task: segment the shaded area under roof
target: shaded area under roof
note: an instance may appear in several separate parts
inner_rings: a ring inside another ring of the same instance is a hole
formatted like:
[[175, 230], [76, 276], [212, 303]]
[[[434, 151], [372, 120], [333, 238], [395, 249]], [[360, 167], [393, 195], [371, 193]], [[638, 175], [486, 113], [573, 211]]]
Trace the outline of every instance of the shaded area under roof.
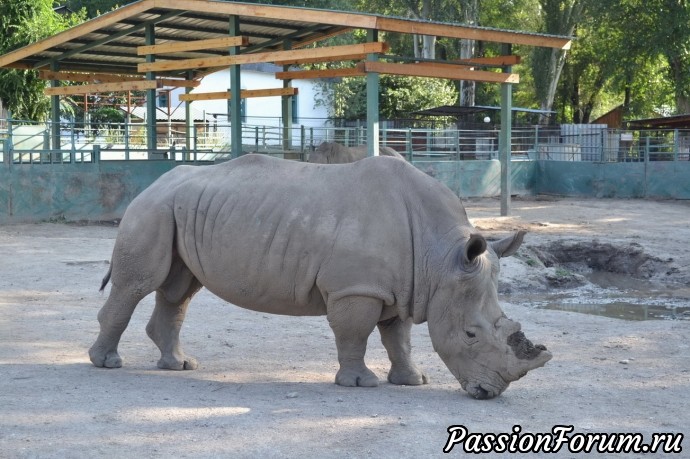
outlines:
[[[500, 111], [502, 107], [492, 106], [481, 106], [477, 105], [473, 106], [445, 105], [428, 109], [416, 111], [411, 113], [412, 115], [423, 116], [443, 116], [458, 117], [477, 113], [488, 112], [493, 112]], [[512, 107], [511, 110], [517, 112], [550, 115], [556, 113], [553, 111], [516, 107]]]
[[628, 129], [690, 129], [690, 114], [682, 114], [673, 116], [665, 117], [642, 119], [628, 121], [626, 124]]

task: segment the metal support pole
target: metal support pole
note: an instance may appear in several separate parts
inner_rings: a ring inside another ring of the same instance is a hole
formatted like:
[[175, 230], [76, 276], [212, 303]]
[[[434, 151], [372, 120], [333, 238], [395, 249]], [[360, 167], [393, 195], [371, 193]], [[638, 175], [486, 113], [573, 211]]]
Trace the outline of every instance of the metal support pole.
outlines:
[[[191, 154], [193, 134], [195, 129], [194, 121], [191, 109], [191, 101], [185, 101], [185, 116], [186, 124], [185, 147], [185, 151], [183, 155], [183, 160], [188, 160], [191, 158]], [[186, 80], [191, 81], [193, 78], [193, 71], [186, 71]], [[193, 88], [188, 87], [184, 89], [186, 94], [190, 94]], [[205, 124], [206, 120], [205, 119], [201, 121]], [[205, 111], [204, 113], [204, 119], [205, 117]]]
[[[367, 156], [379, 156], [379, 77], [378, 73], [368, 72], [366, 76], [367, 112]], [[370, 29], [367, 33], [367, 42], [378, 42], [378, 31], [374, 29]], [[367, 54], [367, 61], [377, 61], [377, 55], [375, 54]]]
[[[157, 147], [156, 118], [156, 89], [150, 89], [146, 91], [146, 138], [148, 154], [148, 158], [152, 159]], [[155, 44], [155, 27], [152, 23], [145, 27], [145, 44], [150, 46]], [[153, 63], [155, 60], [155, 56], [151, 54], [146, 54], [146, 63]], [[155, 72], [146, 72], [146, 80], [155, 80]]]
[[[60, 98], [57, 94], [50, 97], [51, 136], [51, 147], [55, 155], [58, 155], [58, 152], [61, 148], [60, 123]], [[59, 63], [53, 61], [50, 65], [51, 71], [55, 72], [59, 71]], [[60, 81], [56, 80], [51, 80], [51, 87], [55, 88], [60, 86]], [[53, 158], [49, 161], [53, 163]], [[49, 155], [53, 157], [53, 154]]]
[[[283, 129], [282, 142], [282, 147], [283, 151], [287, 151], [291, 149], [292, 145], [292, 126], [293, 122], [292, 109], [293, 100], [295, 96], [285, 96], [281, 98], [282, 118]], [[289, 39], [284, 41], [283, 49], [288, 50], [292, 49], [292, 43]], [[292, 80], [283, 80], [283, 87], [288, 88], [292, 87]], [[290, 66], [288, 65], [282, 67], [284, 71], [288, 71]]]
[[[501, 172], [500, 176], [501, 184], [501, 203], [500, 216], [508, 216], [510, 213], [511, 201], [511, 140], [512, 134], [511, 130], [512, 126], [512, 86], [508, 83], [501, 83], [501, 121], [499, 139], [499, 155], [501, 166]], [[504, 55], [510, 55], [512, 52], [510, 44], [504, 44], [502, 51]], [[507, 66], [502, 70], [505, 72], [511, 72], [511, 67]]]
[[[242, 125], [241, 102], [241, 65], [230, 65], [230, 89], [231, 97], [229, 103], [229, 107], [228, 119], [231, 124], [231, 158], [237, 158], [242, 155]], [[240, 36], [240, 25], [239, 16], [232, 15], [229, 20], [229, 36]], [[230, 56], [240, 54], [240, 46], [234, 46], [229, 49]]]

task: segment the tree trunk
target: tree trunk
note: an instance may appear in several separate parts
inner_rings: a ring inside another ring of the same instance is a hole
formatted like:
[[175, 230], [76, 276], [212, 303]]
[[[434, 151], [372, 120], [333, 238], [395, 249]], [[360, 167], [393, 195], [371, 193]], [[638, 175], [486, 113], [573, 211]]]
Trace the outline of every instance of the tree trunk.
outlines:
[[[464, 25], [474, 26], [478, 25], [478, 0], [462, 0], [461, 2], [463, 21]], [[476, 82], [464, 80], [460, 82], [459, 103], [462, 106], [475, 106]], [[470, 59], [475, 57], [475, 40], [463, 39], [460, 45], [460, 59]]]

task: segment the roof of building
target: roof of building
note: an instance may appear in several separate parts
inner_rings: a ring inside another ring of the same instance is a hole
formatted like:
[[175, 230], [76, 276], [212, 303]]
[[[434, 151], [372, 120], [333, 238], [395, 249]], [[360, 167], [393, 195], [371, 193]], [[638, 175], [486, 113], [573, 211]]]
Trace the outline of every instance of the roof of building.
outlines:
[[[168, 46], [167, 50], [159, 49], [155, 51], [155, 61], [170, 63], [166, 68], [156, 68], [156, 76], [189, 79], [190, 71], [195, 79], [216, 67], [227, 67], [227, 61], [218, 63], [217, 58], [228, 58], [230, 46], [221, 41], [215, 46], [210, 46], [207, 40], [225, 40], [231, 35], [246, 37], [241, 46], [241, 55], [283, 51], [289, 42], [290, 49], [304, 49], [319, 41], [355, 29], [375, 30], [406, 34], [424, 34], [505, 43], [568, 49], [571, 42], [570, 37], [558, 36], [389, 17], [378, 15], [211, 0], [140, 0], [83, 23], [56, 35], [0, 56], [0, 67], [22, 68], [49, 71], [72, 72], [144, 76], [141, 65], [153, 60], [150, 47], [146, 52], [144, 46]], [[196, 66], [183, 69], [173, 68], [171, 63], [192, 60]], [[188, 44], [197, 44], [207, 41], [201, 49], [189, 49]], [[276, 62], [265, 55], [258, 62]], [[231, 23], [237, 25], [237, 31], [230, 33]]]
[[690, 129], [690, 114], [682, 114], [673, 116], [653, 118], [632, 120], [625, 123], [628, 129]]

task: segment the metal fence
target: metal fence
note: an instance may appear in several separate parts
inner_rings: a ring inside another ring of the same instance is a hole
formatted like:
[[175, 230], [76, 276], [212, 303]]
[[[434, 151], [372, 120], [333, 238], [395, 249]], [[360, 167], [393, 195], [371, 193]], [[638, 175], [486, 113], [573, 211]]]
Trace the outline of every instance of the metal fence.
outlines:
[[[150, 150], [146, 146], [147, 132], [146, 124], [127, 123], [109, 124], [60, 123], [59, 147], [54, 145], [52, 126], [48, 123], [37, 123], [15, 120], [0, 120], [0, 138], [2, 162], [35, 164], [95, 162], [99, 161], [168, 159], [180, 161], [217, 161], [229, 158], [231, 147], [229, 124], [203, 123], [190, 128], [170, 123], [161, 123], [156, 126], [156, 149]], [[513, 127], [511, 135], [512, 159], [586, 162], [690, 161], [690, 130], [674, 130], [634, 131], [609, 129], [604, 125], [562, 125], [551, 127]], [[421, 128], [388, 128], [384, 121], [380, 130], [380, 144], [394, 148], [409, 160], [442, 161], [498, 159], [499, 129], [464, 130], [451, 127], [427, 129]], [[273, 125], [245, 123], [242, 127], [242, 150], [302, 160], [323, 141], [332, 141], [351, 146], [367, 143], [365, 126], [343, 127], [329, 126], [325, 119], [319, 126], [298, 125], [289, 128]]]

